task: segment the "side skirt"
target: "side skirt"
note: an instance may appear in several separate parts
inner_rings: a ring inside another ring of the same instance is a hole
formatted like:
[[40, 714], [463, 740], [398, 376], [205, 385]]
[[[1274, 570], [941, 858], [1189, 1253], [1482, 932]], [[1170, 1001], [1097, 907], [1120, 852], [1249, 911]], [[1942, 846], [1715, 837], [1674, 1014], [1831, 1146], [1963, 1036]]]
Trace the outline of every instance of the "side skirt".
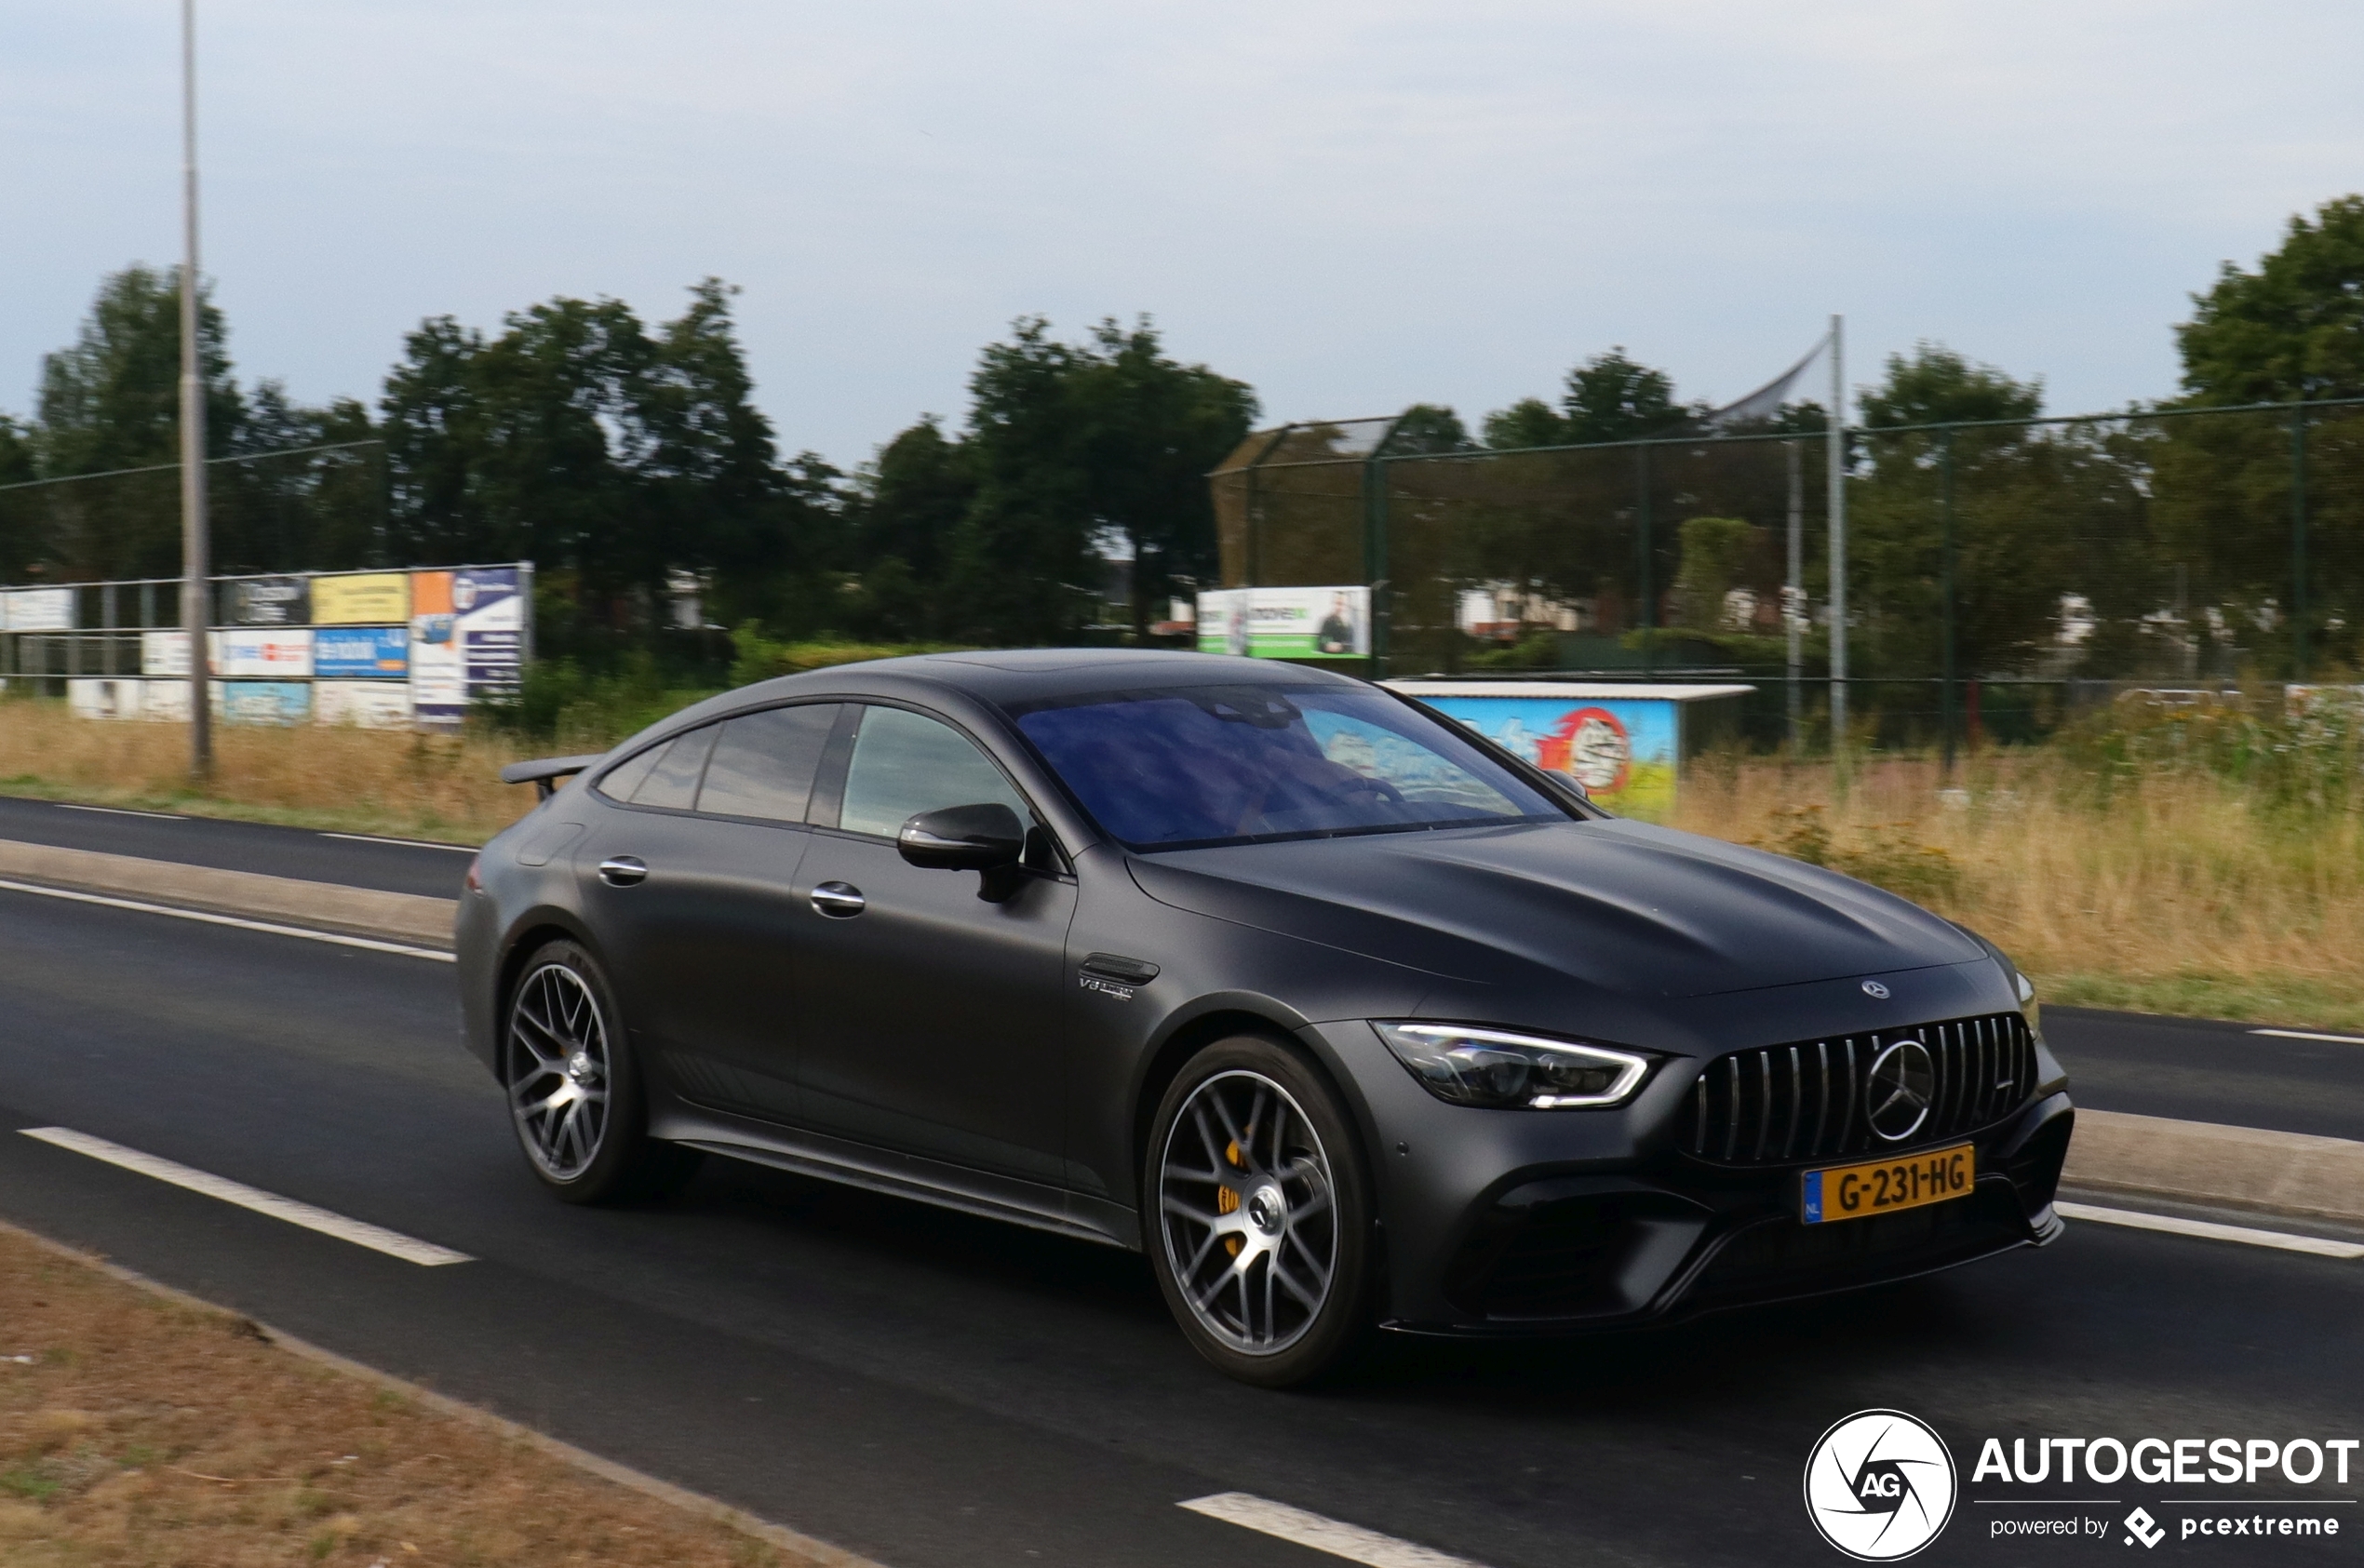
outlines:
[[651, 1132], [655, 1137], [710, 1153], [1125, 1250], [1139, 1251], [1139, 1220], [1124, 1206], [1056, 1188], [829, 1136], [677, 1106]]

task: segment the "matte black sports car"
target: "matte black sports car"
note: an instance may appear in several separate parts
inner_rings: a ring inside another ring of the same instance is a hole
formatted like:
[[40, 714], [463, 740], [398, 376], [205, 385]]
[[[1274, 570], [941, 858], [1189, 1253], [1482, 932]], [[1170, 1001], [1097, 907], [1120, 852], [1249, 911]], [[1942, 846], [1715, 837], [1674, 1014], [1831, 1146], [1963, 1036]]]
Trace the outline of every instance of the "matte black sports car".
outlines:
[[698, 704], [603, 756], [518, 765], [504, 776], [560, 788], [485, 849], [456, 923], [467, 1041], [504, 1085], [531, 1169], [563, 1199], [612, 1201], [678, 1182], [701, 1153], [724, 1154], [1145, 1252], [1186, 1335], [1224, 1372], [1275, 1387], [1314, 1375], [1371, 1328], [1497, 1336], [1625, 1323], [1890, 1280], [2049, 1239], [2073, 1113], [2026, 982], [1992, 945], [1896, 897], [1823, 869], [1606, 814], [1571, 785], [1383, 687], [1285, 663], [1177, 653], [1040, 650], [897, 659], [775, 679]]

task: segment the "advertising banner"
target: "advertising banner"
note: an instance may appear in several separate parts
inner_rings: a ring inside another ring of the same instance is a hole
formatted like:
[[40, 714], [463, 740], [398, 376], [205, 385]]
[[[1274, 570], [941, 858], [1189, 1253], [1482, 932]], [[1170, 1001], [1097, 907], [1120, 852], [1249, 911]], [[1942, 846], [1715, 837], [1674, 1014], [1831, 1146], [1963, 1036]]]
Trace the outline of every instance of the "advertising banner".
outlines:
[[312, 677], [313, 634], [308, 628], [274, 629], [231, 628], [213, 635], [214, 672], [230, 678], [257, 678], [277, 680], [300, 680]]
[[70, 588], [18, 589], [0, 595], [0, 629], [17, 632], [73, 630], [75, 623], [75, 595]]
[[144, 677], [186, 678], [190, 673], [187, 634], [182, 631], [146, 631], [141, 634], [141, 673]]
[[451, 593], [468, 699], [501, 698], [516, 692], [521, 681], [524, 637], [524, 609], [517, 570], [505, 568], [453, 572]]
[[1674, 803], [1679, 751], [1678, 704], [1671, 698], [1597, 694], [1599, 688], [1577, 695], [1544, 688], [1544, 695], [1506, 682], [1500, 693], [1471, 694], [1461, 682], [1449, 693], [1422, 689], [1428, 682], [1388, 683], [1471, 728], [1532, 764], [1574, 778], [1596, 802], [1622, 813], [1659, 819], [1670, 813]]
[[404, 681], [410, 675], [410, 629], [405, 625], [373, 627], [323, 627], [313, 633], [313, 674], [322, 680], [335, 679]]
[[313, 684], [315, 722], [324, 726], [348, 725], [367, 729], [406, 729], [412, 720], [410, 692], [407, 684], [383, 680], [321, 680]]
[[312, 623], [316, 625], [386, 624], [406, 622], [411, 614], [410, 572], [387, 572], [315, 578], [311, 583]]
[[[149, 678], [141, 682], [142, 717], [153, 722], [188, 722], [190, 717], [189, 680], [185, 679], [164, 679]], [[218, 694], [214, 704], [219, 711]]]
[[1303, 660], [1364, 658], [1370, 653], [1370, 591], [1366, 586], [1340, 585], [1315, 587], [1263, 587], [1202, 591], [1197, 596], [1198, 648], [1201, 651]]
[[457, 725], [464, 713], [467, 695], [453, 602], [453, 571], [421, 571], [411, 573], [410, 633], [410, 685], [414, 717], [419, 723], [445, 726]]
[[295, 575], [235, 580], [223, 584], [223, 613], [228, 623], [240, 626], [304, 626], [310, 621], [310, 591], [308, 580]]
[[231, 680], [212, 684], [220, 714], [225, 723], [236, 725], [296, 725], [308, 721], [312, 707], [312, 685], [304, 681], [261, 681]]
[[139, 679], [83, 677], [67, 680], [68, 709], [78, 719], [139, 719], [146, 717], [142, 695], [143, 681]]

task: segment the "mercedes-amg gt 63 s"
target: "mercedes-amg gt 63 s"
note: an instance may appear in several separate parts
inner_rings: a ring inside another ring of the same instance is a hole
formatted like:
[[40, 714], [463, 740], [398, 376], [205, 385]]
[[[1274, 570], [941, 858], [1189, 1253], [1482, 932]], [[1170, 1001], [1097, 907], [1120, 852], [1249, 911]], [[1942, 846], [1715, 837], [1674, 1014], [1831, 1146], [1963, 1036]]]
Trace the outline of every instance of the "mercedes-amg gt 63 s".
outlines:
[[1282, 1387], [1327, 1368], [1371, 1329], [1478, 1337], [1585, 1331], [1889, 1281], [2048, 1240], [2074, 1114], [2027, 980], [1989, 943], [1897, 897], [1824, 869], [1606, 814], [1575, 787], [1383, 686], [1270, 661], [1148, 651], [1046, 650], [944, 654], [846, 666], [764, 682], [694, 705], [607, 753], [511, 767], [547, 797], [479, 856], [456, 918], [466, 1040], [504, 1086], [526, 1159], [553, 1193], [578, 1203], [620, 1200], [676, 1184], [706, 1153], [759, 1162], [1143, 1252], [1185, 1335], [1233, 1377]]

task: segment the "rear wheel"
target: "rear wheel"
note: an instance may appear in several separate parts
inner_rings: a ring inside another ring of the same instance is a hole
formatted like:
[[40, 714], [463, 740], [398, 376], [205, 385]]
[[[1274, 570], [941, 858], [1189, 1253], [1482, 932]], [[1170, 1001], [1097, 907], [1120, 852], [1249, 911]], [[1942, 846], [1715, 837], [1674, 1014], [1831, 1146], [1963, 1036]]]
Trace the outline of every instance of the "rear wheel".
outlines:
[[1145, 1193], [1154, 1216], [1146, 1240], [1161, 1287], [1183, 1331], [1203, 1356], [1234, 1378], [1266, 1387], [1286, 1387], [1334, 1368], [1361, 1341], [1369, 1323], [1371, 1204], [1354, 1134], [1334, 1091], [1296, 1052], [1271, 1040], [1242, 1036], [1216, 1043], [1194, 1057], [1163, 1095], [1153, 1128]]
[[544, 945], [530, 958], [508, 998], [503, 1038], [503, 1073], [514, 1126], [530, 1166], [547, 1187], [567, 1201], [584, 1203], [623, 1201], [671, 1189], [695, 1170], [698, 1154], [648, 1138], [645, 1092], [612, 995], [594, 958], [575, 943], [561, 941]]

